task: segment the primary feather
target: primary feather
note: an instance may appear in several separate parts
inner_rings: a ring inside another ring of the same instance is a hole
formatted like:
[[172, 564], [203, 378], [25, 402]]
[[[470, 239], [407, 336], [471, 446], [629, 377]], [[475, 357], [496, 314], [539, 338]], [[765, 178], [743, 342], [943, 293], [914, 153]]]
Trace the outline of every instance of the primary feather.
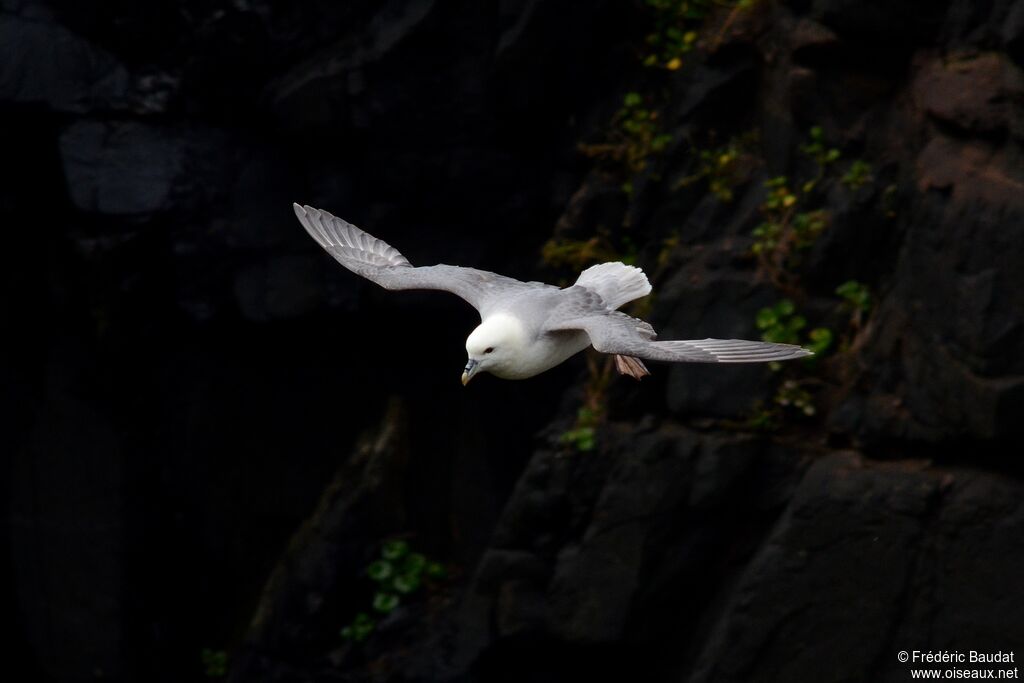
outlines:
[[293, 203], [294, 211], [300, 223], [312, 237], [342, 265], [353, 272], [389, 290], [421, 289], [448, 291], [464, 299], [482, 313], [488, 302], [508, 291], [542, 287], [553, 287], [539, 283], [527, 283], [486, 271], [463, 267], [444, 265], [414, 267], [397, 249], [328, 212]]

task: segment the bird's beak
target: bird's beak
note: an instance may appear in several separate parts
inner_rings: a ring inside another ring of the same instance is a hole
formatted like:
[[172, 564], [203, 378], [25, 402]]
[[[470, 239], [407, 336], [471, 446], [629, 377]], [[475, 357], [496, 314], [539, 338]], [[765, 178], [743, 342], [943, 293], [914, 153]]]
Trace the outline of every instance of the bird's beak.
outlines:
[[464, 369], [461, 379], [463, 386], [467, 385], [472, 378], [477, 373], [479, 366], [479, 361], [469, 359]]

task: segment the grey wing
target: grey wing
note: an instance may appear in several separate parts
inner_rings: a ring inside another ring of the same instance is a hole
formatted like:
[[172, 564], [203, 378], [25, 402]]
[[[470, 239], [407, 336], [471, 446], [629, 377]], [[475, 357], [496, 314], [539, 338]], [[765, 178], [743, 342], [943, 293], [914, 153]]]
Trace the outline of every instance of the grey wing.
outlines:
[[421, 289], [446, 291], [457, 295], [479, 310], [492, 298], [514, 289], [536, 287], [540, 283], [527, 283], [490, 272], [470, 268], [442, 265], [415, 267], [395, 248], [326, 211], [293, 203], [294, 211], [299, 221], [314, 240], [346, 268], [389, 290]]
[[[642, 358], [648, 360], [671, 362], [744, 363], [788, 360], [811, 355], [810, 351], [794, 345], [744, 340], [722, 340], [716, 339], [655, 341], [656, 333], [649, 323], [616, 311], [597, 310], [575, 317], [559, 316], [557, 309], [546, 326], [546, 330], [581, 330], [587, 333], [595, 350], [605, 353]], [[579, 311], [578, 303], [574, 308]], [[568, 313], [570, 308], [561, 312]]]

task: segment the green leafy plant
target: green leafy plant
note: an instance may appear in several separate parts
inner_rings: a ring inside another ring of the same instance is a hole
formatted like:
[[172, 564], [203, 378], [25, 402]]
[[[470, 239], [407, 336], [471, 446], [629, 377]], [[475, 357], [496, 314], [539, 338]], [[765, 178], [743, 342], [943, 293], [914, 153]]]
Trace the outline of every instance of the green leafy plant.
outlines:
[[855, 280], [850, 280], [843, 283], [836, 288], [835, 292], [843, 301], [846, 306], [852, 310], [866, 313], [871, 310], [872, 302], [870, 291], [866, 285]]
[[722, 203], [732, 202], [734, 195], [734, 188], [746, 178], [750, 169], [756, 162], [752, 149], [757, 141], [758, 137], [756, 130], [734, 137], [724, 145], [711, 149], [701, 150], [698, 155], [700, 163], [697, 172], [679, 181], [675, 187], [685, 187], [703, 179], [707, 180], [709, 191]]
[[819, 126], [813, 126], [809, 132], [809, 141], [801, 146], [800, 150], [815, 161], [817, 165], [817, 171], [815, 176], [803, 184], [802, 188], [804, 193], [810, 193], [823, 178], [829, 165], [837, 161], [841, 155], [839, 148], [829, 147], [826, 143], [823, 129]]
[[576, 422], [573, 427], [560, 435], [559, 441], [562, 445], [569, 446], [581, 452], [592, 451], [596, 446], [595, 431], [598, 421], [597, 416], [590, 408], [582, 407], [578, 410]]
[[757, 0], [647, 0], [647, 5], [653, 11], [655, 28], [645, 39], [649, 52], [643, 60], [645, 66], [663, 68], [673, 72], [683, 66], [683, 58], [697, 48], [700, 42], [700, 32], [711, 12], [717, 8], [727, 8], [731, 10], [723, 22], [718, 37], [712, 41], [716, 43], [735, 19], [739, 12], [751, 8]]
[[756, 324], [761, 333], [763, 340], [768, 342], [790, 344], [798, 344], [801, 330], [805, 327], [807, 322], [805, 317], [796, 313], [796, 309], [792, 300], [784, 299], [772, 306], [760, 309], [756, 318]]
[[826, 352], [832, 345], [834, 340], [834, 334], [829, 328], [821, 327], [813, 328], [808, 334], [807, 339], [804, 343], [804, 346], [813, 352], [816, 356], [820, 356]]
[[824, 209], [802, 210], [800, 197], [791, 189], [786, 176], [778, 176], [765, 182], [768, 193], [760, 208], [763, 220], [752, 232], [755, 240], [751, 247], [752, 252], [777, 284], [783, 285], [783, 275], [796, 264], [791, 263], [796, 252], [808, 249], [828, 226], [829, 216]]
[[[871, 166], [863, 160], [853, 160], [841, 176], [832, 175], [841, 157], [840, 149], [829, 145], [820, 126], [810, 128], [807, 142], [799, 150], [814, 162], [816, 168], [814, 176], [799, 183], [785, 176], [773, 177], [765, 183], [767, 192], [760, 209], [762, 220], [754, 229], [751, 251], [757, 258], [761, 269], [778, 289], [793, 296], [804, 296], [797, 272], [803, 252], [811, 248], [829, 225], [830, 215], [824, 207], [825, 195], [821, 188], [824, 181], [838, 182], [855, 190], [872, 181]], [[758, 312], [756, 323], [766, 341], [801, 345], [814, 352], [814, 356], [799, 364], [789, 364], [779, 379], [771, 400], [756, 407], [747, 423], [749, 427], [761, 430], [776, 430], [788, 415], [810, 418], [818, 413], [814, 398], [814, 386], [822, 381], [813, 375], [818, 359], [838, 344], [841, 351], [849, 348], [848, 327], [842, 326], [838, 331], [825, 327], [808, 328], [807, 318], [798, 313], [792, 299], [786, 298]], [[841, 307], [851, 312], [849, 327], [856, 329], [872, 306], [871, 292], [861, 283], [852, 280], [842, 284], [835, 290], [841, 301]], [[894, 215], [890, 206], [895, 193], [887, 190], [883, 195], [887, 215]], [[773, 364], [773, 370], [783, 370], [782, 364]]]
[[[443, 565], [427, 559], [423, 554], [413, 551], [405, 540], [393, 539], [382, 543], [380, 557], [369, 564], [366, 569], [366, 575], [377, 585], [371, 604], [374, 612], [383, 615], [389, 614], [399, 607], [403, 599], [413, 595], [426, 583], [443, 579], [448, 575]], [[342, 629], [340, 635], [345, 639], [357, 643], [365, 640], [376, 628], [376, 620], [365, 612], [358, 612], [352, 622]]]
[[[583, 144], [579, 146], [580, 151], [591, 157], [610, 161], [619, 166], [627, 173], [633, 175], [641, 173], [647, 169], [651, 157], [661, 153], [672, 143], [673, 137], [662, 129], [659, 110], [653, 103], [653, 98], [632, 90], [624, 96], [622, 105], [613, 118], [613, 124], [605, 142], [594, 144]], [[621, 187], [626, 194], [631, 195], [633, 191], [633, 180], [628, 178]]]
[[869, 288], [864, 284], [855, 280], [850, 280], [843, 283], [836, 288], [835, 292], [841, 299], [843, 308], [850, 312], [850, 325], [855, 329], [860, 327], [864, 318], [870, 311], [873, 305], [873, 301]]
[[873, 180], [871, 165], [866, 162], [858, 159], [853, 161], [839, 181], [851, 189], [856, 190]]
[[773, 306], [760, 309], [755, 321], [764, 341], [776, 343], [803, 345], [819, 355], [828, 349], [833, 341], [833, 332], [827, 328], [822, 327], [812, 328], [805, 337], [802, 332], [807, 326], [807, 319], [798, 313], [792, 299], [782, 299]]
[[713, 0], [647, 0], [647, 5], [653, 11], [655, 27], [653, 31], [646, 36], [645, 41], [650, 51], [643, 61], [645, 66], [665, 68], [669, 70], [678, 70], [682, 65], [682, 58], [695, 49], [699, 36], [697, 29], [714, 5]]
[[830, 213], [819, 205], [822, 197], [814, 191], [824, 179], [826, 171], [841, 155], [839, 149], [827, 146], [821, 126], [815, 126], [810, 129], [808, 142], [800, 146], [801, 151], [814, 160], [817, 168], [815, 176], [799, 184], [800, 192], [795, 191], [788, 176], [777, 176], [766, 181], [765, 186], [768, 192], [760, 208], [762, 220], [752, 231], [754, 241], [750, 250], [758, 259], [762, 272], [768, 275], [774, 285], [784, 291], [793, 292], [798, 289], [796, 271], [801, 261], [801, 253], [814, 245], [818, 238], [829, 226]]
[[362, 642], [375, 630], [376, 622], [366, 612], [358, 612], [350, 624], [342, 629], [341, 635], [344, 639], [358, 643]]
[[804, 250], [812, 246], [817, 239], [828, 226], [829, 215], [825, 210], [819, 209], [814, 211], [799, 212], [795, 214], [792, 221], [793, 237], [793, 247], [798, 250]]
[[649, 105], [643, 96], [637, 92], [630, 92], [625, 95], [622, 107], [617, 114], [617, 119], [626, 141], [626, 159], [628, 167], [636, 173], [645, 169], [647, 157], [664, 151], [672, 141], [672, 136], [661, 130], [658, 111]]
[[200, 657], [204, 670], [204, 675], [209, 678], [222, 678], [226, 676], [228, 671], [228, 656], [225, 650], [216, 650], [209, 648], [205, 648], [201, 650]]

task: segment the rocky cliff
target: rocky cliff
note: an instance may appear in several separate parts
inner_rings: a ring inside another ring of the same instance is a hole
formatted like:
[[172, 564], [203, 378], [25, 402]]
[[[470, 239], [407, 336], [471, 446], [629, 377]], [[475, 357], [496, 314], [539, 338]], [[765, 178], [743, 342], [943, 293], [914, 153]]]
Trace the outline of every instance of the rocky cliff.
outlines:
[[[1018, 445], [1024, 435], [1024, 2], [654, 1], [648, 3], [424, 0], [285, 3], [277, 0], [107, 2], [4, 0], [0, 5], [0, 108], [5, 159], [0, 205], [7, 247], [3, 301], [10, 350], [4, 358], [2, 613], [15, 637], [8, 667], [20, 680], [447, 681], [451, 680], [904, 681], [900, 649], [1012, 650], [1024, 643], [1024, 501]], [[817, 361], [778, 368], [662, 367], [639, 385], [581, 357], [529, 382], [457, 381], [474, 312], [444, 294], [384, 292], [338, 268], [293, 221], [291, 201], [325, 207], [394, 244], [414, 263], [451, 262], [557, 282], [598, 258], [628, 259], [648, 271], [656, 292], [642, 310], [664, 337], [768, 337], [816, 346]], [[396, 537], [445, 568], [390, 609], [373, 612], [367, 567]], [[364, 610], [374, 626], [366, 639], [340, 634]]]

